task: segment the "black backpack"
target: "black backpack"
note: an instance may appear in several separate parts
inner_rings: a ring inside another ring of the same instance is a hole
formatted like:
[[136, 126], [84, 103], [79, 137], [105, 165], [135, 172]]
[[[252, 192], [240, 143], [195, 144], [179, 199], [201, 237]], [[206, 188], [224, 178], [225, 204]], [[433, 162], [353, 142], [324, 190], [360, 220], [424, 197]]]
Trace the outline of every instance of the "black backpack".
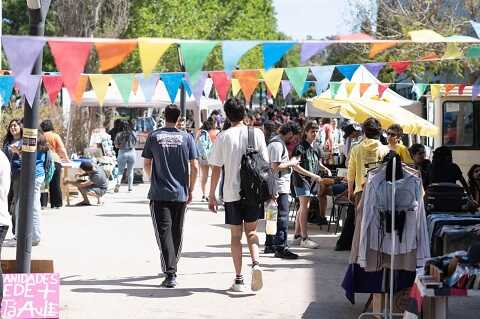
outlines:
[[262, 156], [255, 148], [254, 129], [248, 126], [248, 144], [246, 153], [242, 156], [240, 174], [240, 195], [242, 200], [250, 206], [260, 207], [266, 201], [272, 198], [271, 184], [273, 177], [273, 173], [269, 162], [264, 160]]
[[427, 212], [456, 212], [469, 211], [468, 202], [468, 195], [465, 191], [462, 186], [452, 183], [434, 183], [429, 185], [426, 192], [425, 199], [426, 208]]

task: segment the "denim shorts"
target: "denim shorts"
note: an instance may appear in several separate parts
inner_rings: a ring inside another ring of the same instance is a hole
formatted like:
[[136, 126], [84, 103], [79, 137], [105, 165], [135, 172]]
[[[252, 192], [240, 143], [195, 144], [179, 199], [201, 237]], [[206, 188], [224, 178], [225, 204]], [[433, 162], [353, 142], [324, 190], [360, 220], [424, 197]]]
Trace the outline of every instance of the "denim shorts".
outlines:
[[294, 187], [295, 191], [296, 198], [297, 197], [308, 197], [312, 196], [311, 190], [309, 185], [304, 184], [302, 187], [298, 187], [296, 186]]

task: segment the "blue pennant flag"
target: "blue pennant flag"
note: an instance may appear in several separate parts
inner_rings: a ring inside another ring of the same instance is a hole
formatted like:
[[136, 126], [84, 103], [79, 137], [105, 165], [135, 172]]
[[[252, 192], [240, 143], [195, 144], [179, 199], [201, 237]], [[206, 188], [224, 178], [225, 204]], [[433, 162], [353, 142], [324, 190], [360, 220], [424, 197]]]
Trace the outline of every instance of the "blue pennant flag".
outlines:
[[331, 66], [327, 65], [328, 66], [315, 66], [310, 68], [311, 71], [314, 76], [319, 84], [315, 86], [322, 86], [327, 87], [331, 79], [335, 66]]
[[0, 95], [2, 103], [2, 105], [6, 105], [10, 101], [10, 97], [11, 97], [14, 85], [15, 80], [13, 76], [7, 75], [9, 76], [0, 76]]
[[343, 75], [349, 80], [351, 80], [355, 72], [360, 66], [360, 64], [352, 64], [348, 65], [337, 65], [336, 67], [342, 74]]
[[222, 41], [222, 52], [224, 65], [224, 69], [226, 72], [230, 72], [234, 70], [242, 56], [259, 43], [258, 41]]
[[362, 65], [366, 68], [366, 69], [376, 77], [378, 77], [379, 72], [381, 71], [386, 64], [387, 63], [370, 63]]
[[316, 81], [318, 82], [315, 82], [316, 95], [318, 96], [322, 93], [328, 88], [329, 82], [322, 82]]
[[268, 70], [274, 66], [295, 44], [294, 42], [267, 42], [263, 43], [263, 47], [264, 69]]
[[186, 93], [187, 93], [189, 97], [190, 96], [192, 95], [192, 91], [189, 83], [185, 78], [182, 80], [182, 84], [185, 89]]
[[171, 102], [174, 103], [179, 89], [184, 79], [184, 73], [162, 73], [160, 76], [161, 80], [163, 81], [169, 95]]
[[159, 74], [152, 74], [147, 78], [145, 78], [143, 74], [138, 74], [137, 78], [142, 89], [145, 99], [146, 102], [151, 102], [152, 99], [155, 93], [156, 86], [159, 79]]

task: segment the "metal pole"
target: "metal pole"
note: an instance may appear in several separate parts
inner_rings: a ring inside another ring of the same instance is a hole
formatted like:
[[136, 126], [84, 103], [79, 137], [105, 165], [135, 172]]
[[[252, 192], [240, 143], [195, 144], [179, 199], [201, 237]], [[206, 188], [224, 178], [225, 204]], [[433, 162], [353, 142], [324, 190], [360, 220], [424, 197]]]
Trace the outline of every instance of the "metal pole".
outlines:
[[[16, 252], [17, 272], [22, 273], [29, 273], [31, 269], [32, 226], [35, 176], [37, 133], [39, 114], [40, 90], [38, 90], [33, 105], [30, 106], [26, 100], [24, 110], [24, 121], [22, 155], [21, 182], [22, 190], [20, 194], [20, 199], [17, 234], [17, 248]], [[27, 0], [27, 5], [29, 9], [30, 24], [29, 35], [36, 36], [43, 36], [46, 16], [47, 15], [51, 0]], [[42, 54], [40, 54], [33, 68], [33, 74], [42, 74]]]
[[[181, 116], [183, 120], [185, 125], [186, 125], [186, 93], [185, 88], [183, 82], [180, 87], [180, 104]], [[180, 67], [181, 71], [185, 73], [185, 67], [184, 63], [183, 58], [180, 51], [180, 46], [178, 46], [177, 49]]]

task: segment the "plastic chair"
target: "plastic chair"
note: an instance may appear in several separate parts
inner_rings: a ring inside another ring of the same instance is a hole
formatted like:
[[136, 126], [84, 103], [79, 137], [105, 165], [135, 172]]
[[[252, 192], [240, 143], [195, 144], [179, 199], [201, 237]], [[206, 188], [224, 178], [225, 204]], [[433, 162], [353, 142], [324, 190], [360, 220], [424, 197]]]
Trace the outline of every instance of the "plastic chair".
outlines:
[[348, 212], [348, 208], [353, 205], [350, 200], [349, 200], [343, 196], [339, 196], [337, 197], [333, 197], [333, 201], [332, 206], [330, 217], [327, 229], [327, 232], [329, 232], [332, 222], [335, 222], [335, 235], [338, 233], [339, 225], [342, 218], [343, 214]]

